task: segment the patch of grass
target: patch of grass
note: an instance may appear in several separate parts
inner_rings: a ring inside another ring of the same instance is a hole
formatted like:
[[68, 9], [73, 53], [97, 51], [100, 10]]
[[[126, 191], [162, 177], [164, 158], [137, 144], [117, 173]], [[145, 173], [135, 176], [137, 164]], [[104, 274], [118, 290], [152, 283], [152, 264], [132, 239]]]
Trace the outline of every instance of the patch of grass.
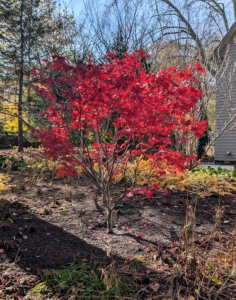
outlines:
[[136, 292], [136, 287], [135, 280], [131, 277], [116, 273], [113, 263], [106, 268], [99, 268], [99, 265], [93, 260], [85, 260], [81, 259], [78, 262], [57, 270], [48, 270], [44, 272], [44, 282], [39, 285], [39, 283], [30, 293], [31, 295], [43, 293], [51, 291], [54, 295], [63, 296], [67, 296], [71, 295], [80, 300], [95, 299], [103, 300], [116, 299], [120, 299], [120, 297], [134, 297]]
[[47, 292], [47, 290], [48, 290], [45, 282], [41, 282], [39, 283], [30, 291], [30, 295], [38, 295], [38, 296], [42, 294]]
[[6, 155], [0, 155], [0, 168], [7, 170], [10, 170], [17, 171], [27, 166], [27, 162], [22, 158], [9, 157]]
[[133, 259], [129, 262], [129, 265], [130, 271], [134, 272], [132, 273], [139, 272], [142, 268], [140, 264], [140, 260], [139, 260], [135, 258]]

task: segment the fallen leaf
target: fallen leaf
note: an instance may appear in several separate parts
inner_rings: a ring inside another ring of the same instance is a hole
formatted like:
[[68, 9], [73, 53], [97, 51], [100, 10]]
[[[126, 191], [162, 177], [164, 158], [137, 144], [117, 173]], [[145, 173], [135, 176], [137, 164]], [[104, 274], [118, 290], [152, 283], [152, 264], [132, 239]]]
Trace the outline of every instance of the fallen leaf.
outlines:
[[137, 234], [136, 237], [140, 237], [145, 235], [143, 234], [145, 233], [141, 232]]
[[176, 252], [180, 250], [179, 247], [175, 247], [169, 250], [169, 252], [170, 252], [174, 255]]
[[199, 290], [197, 289], [195, 289], [195, 293], [199, 296], [200, 296]]
[[154, 283], [149, 286], [153, 291], [157, 292], [159, 290], [160, 286], [160, 284], [158, 283]]
[[73, 295], [69, 297], [68, 300], [76, 300], [77, 298], [77, 296], [75, 295]]
[[169, 276], [167, 274], [163, 274], [161, 277], [161, 279], [165, 279]]
[[107, 257], [111, 257], [112, 253], [112, 247], [109, 247], [106, 252]]
[[38, 276], [34, 276], [32, 275], [28, 278], [27, 282], [30, 283], [34, 283], [35, 282], [39, 279]]
[[134, 194], [130, 192], [127, 194], [128, 199], [129, 198], [134, 197]]
[[121, 272], [128, 272], [129, 270], [129, 266], [127, 265], [123, 266], [119, 269]]

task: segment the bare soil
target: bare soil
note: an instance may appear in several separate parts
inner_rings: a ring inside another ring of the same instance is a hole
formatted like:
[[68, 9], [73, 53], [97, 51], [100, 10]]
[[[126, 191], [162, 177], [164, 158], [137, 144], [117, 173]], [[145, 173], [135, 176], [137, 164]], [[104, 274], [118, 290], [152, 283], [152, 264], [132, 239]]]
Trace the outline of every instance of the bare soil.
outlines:
[[[200, 240], [211, 232], [215, 222], [215, 213], [219, 204], [224, 207], [224, 211], [221, 228], [215, 228], [223, 233], [223, 239], [229, 239], [235, 226], [236, 210], [236, 198], [232, 196], [219, 197], [215, 196], [204, 198], [185, 192], [170, 192], [166, 195], [162, 194], [155, 194], [150, 200], [141, 195], [123, 199], [114, 213], [114, 235], [106, 234], [106, 219], [104, 211], [96, 209], [95, 203], [96, 201], [102, 206], [99, 193], [93, 185], [83, 175], [76, 179], [66, 178], [54, 180], [50, 171], [38, 176], [26, 170], [19, 172], [13, 172], [7, 190], [1, 193], [0, 206], [0, 299], [27, 299], [26, 293], [41, 279], [42, 270], [64, 266], [75, 261], [79, 258], [88, 258], [92, 255], [97, 257], [100, 262], [106, 264], [115, 259], [123, 263], [128, 259], [138, 258], [153, 257], [160, 249], [173, 247], [174, 243], [180, 240], [183, 230], [187, 204], [196, 205], [196, 235]], [[113, 192], [118, 196], [123, 189], [122, 185], [115, 185]], [[33, 157], [35, 153], [31, 151], [20, 155], [26, 158]]]

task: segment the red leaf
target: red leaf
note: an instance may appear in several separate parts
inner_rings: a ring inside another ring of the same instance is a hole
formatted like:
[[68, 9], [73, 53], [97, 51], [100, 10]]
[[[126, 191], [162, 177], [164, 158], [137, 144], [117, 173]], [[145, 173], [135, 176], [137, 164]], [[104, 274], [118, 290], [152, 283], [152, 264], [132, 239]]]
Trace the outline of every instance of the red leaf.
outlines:
[[131, 192], [130, 191], [127, 195], [128, 198], [134, 197], [134, 194]]
[[[206, 122], [201, 122], [196, 118], [197, 112], [197, 102], [202, 93], [195, 86], [199, 79], [192, 74], [197, 72], [202, 73], [206, 70], [198, 63], [186, 67], [182, 72], [174, 66], [168, 69], [147, 74], [143, 67], [142, 59], [148, 55], [141, 50], [131, 53], [125, 53], [122, 59], [116, 58], [117, 53], [108, 53], [106, 62], [102, 64], [96, 64], [91, 60], [74, 66], [69, 64], [66, 58], [56, 54], [51, 61], [45, 60], [46, 68], [41, 69], [33, 68], [32, 72], [35, 80], [35, 92], [43, 96], [47, 101], [47, 107], [42, 114], [53, 125], [49, 128], [36, 129], [37, 135], [41, 140], [47, 156], [55, 161], [59, 161], [58, 176], [78, 177], [77, 167], [81, 165], [90, 179], [103, 189], [107, 182], [111, 182], [118, 173], [126, 176], [127, 168], [134, 156], [142, 155], [144, 159], [149, 158], [154, 161], [153, 170], [156, 170], [156, 177], [160, 176], [167, 171], [174, 173], [182, 172], [188, 168], [188, 163], [196, 158], [174, 150], [173, 143], [177, 142], [185, 145], [192, 136], [197, 138], [203, 135], [206, 127]], [[127, 194], [127, 198], [132, 198], [136, 194], [140, 194], [150, 199], [158, 186], [147, 180], [144, 186], [134, 189]], [[177, 133], [176, 140], [172, 139], [173, 131]], [[96, 142], [98, 137], [100, 142]]]
[[93, 148], [98, 149], [100, 148], [99, 144], [95, 142], [92, 144], [92, 146]]
[[137, 234], [136, 237], [140, 237], [145, 235], [143, 234], [145, 233], [141, 232]]

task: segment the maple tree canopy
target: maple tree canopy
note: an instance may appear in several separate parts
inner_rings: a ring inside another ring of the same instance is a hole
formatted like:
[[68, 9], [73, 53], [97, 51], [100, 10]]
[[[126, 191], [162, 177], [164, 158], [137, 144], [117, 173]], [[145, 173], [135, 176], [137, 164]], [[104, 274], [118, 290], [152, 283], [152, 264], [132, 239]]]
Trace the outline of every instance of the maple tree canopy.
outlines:
[[[142, 59], [147, 55], [140, 50], [134, 53], [126, 53], [123, 59], [115, 59], [112, 53], [108, 54], [106, 63], [98, 65], [91, 61], [75, 66], [71, 66], [66, 62], [66, 58], [54, 55], [52, 61], [45, 60], [47, 71], [33, 69], [34, 76], [40, 79], [35, 87], [36, 91], [48, 99], [48, 107], [43, 114], [52, 124], [50, 128], [38, 130], [38, 134], [47, 155], [54, 160], [59, 159], [62, 163], [59, 175], [77, 176], [75, 168], [78, 164], [83, 168], [87, 168], [100, 161], [102, 155], [105, 168], [109, 157], [116, 161], [122, 156], [122, 163], [128, 160], [131, 155], [141, 155], [155, 159], [160, 167], [165, 161], [165, 168], [180, 170], [186, 169], [188, 161], [194, 158], [174, 150], [172, 137], [173, 132], [177, 132], [175, 140], [186, 144], [190, 136], [196, 138], [202, 136], [207, 122], [199, 122], [196, 116], [197, 109], [196, 104], [202, 92], [193, 85], [198, 81], [193, 72], [205, 72], [200, 64], [193, 66], [187, 67], [181, 72], [175, 67], [148, 74], [142, 67]], [[55, 91], [55, 87], [59, 87], [61, 98]], [[80, 137], [80, 142], [75, 142], [74, 136]], [[133, 147], [128, 146], [132, 141]]]

